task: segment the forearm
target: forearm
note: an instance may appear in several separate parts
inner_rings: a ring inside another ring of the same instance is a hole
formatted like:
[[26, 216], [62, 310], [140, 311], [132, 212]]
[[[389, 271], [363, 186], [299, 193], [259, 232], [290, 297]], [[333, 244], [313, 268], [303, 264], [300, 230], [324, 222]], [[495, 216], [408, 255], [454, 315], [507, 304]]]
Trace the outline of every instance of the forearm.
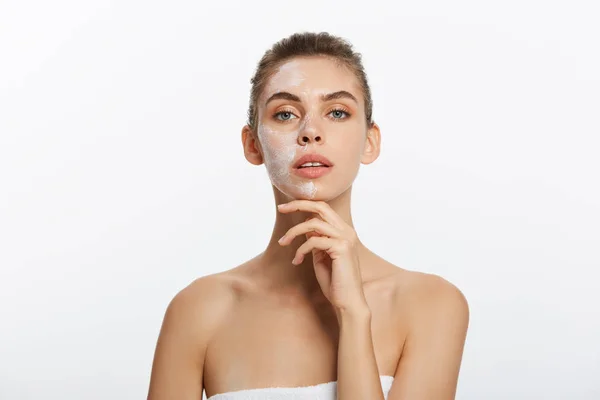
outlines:
[[337, 400], [384, 400], [379, 373], [374, 352], [371, 330], [371, 314], [367, 307], [359, 311], [340, 313], [338, 317], [340, 328], [338, 351], [338, 357]]

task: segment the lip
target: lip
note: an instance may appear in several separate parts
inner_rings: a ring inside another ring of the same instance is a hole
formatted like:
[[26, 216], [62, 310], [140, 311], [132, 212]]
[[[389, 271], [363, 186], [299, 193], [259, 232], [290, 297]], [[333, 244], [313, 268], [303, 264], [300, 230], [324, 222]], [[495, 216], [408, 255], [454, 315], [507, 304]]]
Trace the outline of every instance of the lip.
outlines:
[[311, 153], [313, 154], [308, 154], [304, 155], [297, 160], [294, 164], [293, 166], [296, 170], [297, 169], [303, 164], [309, 162], [319, 162], [323, 164], [327, 167], [332, 167], [333, 163], [326, 158], [326, 157], [316, 153]]
[[[294, 164], [293, 173], [299, 176], [304, 178], [313, 179], [318, 178], [325, 175], [330, 172], [334, 164], [326, 158], [326, 157], [316, 153], [312, 153], [310, 154], [306, 154], [299, 158]], [[319, 162], [325, 165], [325, 166], [310, 167], [300, 168], [300, 166], [307, 162]]]
[[304, 168], [294, 168], [293, 173], [299, 176], [304, 178], [313, 179], [318, 178], [327, 174], [331, 171], [332, 167], [308, 167]]

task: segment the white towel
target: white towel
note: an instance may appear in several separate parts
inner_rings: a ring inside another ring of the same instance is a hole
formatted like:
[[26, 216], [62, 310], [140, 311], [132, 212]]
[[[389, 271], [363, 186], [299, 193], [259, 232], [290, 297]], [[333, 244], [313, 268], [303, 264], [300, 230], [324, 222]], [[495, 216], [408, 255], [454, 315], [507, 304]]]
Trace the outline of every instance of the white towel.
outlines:
[[[337, 381], [333, 381], [312, 386], [294, 387], [276, 387], [242, 390], [216, 394], [206, 400], [336, 400], [337, 394]], [[385, 400], [391, 388], [394, 378], [393, 376], [382, 375], [380, 378]]]

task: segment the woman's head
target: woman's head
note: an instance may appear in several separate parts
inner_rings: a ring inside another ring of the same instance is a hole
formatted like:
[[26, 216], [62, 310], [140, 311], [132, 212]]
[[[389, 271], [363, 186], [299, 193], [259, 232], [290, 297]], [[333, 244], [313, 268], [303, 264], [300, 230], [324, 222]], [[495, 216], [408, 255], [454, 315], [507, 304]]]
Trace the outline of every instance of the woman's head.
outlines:
[[[351, 45], [341, 38], [325, 33], [297, 33], [275, 44], [262, 58], [251, 81], [252, 85], [247, 124], [241, 132], [247, 159], [256, 165], [265, 163], [273, 185], [286, 196], [294, 198], [329, 200], [338, 196], [350, 187], [358, 172], [360, 163], [367, 164], [375, 160], [379, 153], [379, 129], [372, 119], [372, 102], [370, 90], [359, 53], [354, 52]], [[309, 176], [308, 169], [298, 169], [295, 164], [302, 156], [318, 154], [329, 160], [322, 176]]]

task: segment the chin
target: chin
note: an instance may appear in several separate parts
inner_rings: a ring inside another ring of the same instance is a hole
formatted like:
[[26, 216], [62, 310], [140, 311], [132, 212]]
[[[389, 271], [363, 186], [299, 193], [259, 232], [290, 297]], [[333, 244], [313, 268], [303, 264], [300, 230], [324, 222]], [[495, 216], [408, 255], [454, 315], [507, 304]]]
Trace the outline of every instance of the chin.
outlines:
[[278, 191], [286, 198], [297, 200], [306, 200], [330, 202], [347, 192], [351, 187], [357, 175], [355, 172], [354, 174], [344, 174], [341, 176], [335, 176], [330, 175], [317, 179], [299, 179], [295, 176], [289, 175], [284, 176], [270, 175], [270, 179], [274, 189]]
[[326, 186], [317, 184], [311, 181], [301, 185], [286, 185], [283, 187], [277, 187], [281, 193], [290, 198], [297, 200], [306, 200], [330, 202], [345, 192], [346, 189], [331, 185]]

